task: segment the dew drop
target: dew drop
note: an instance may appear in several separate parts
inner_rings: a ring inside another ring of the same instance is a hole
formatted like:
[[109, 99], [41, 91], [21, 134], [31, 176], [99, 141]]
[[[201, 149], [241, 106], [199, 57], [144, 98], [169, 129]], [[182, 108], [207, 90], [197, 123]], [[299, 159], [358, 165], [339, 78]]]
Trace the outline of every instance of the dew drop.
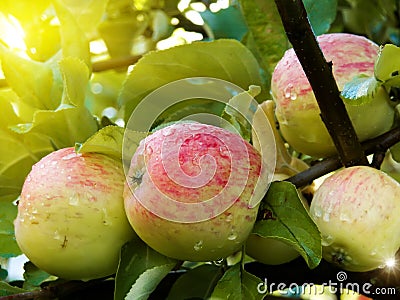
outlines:
[[330, 235], [323, 235], [322, 238], [321, 242], [323, 246], [329, 246], [334, 242], [334, 238]]
[[327, 212], [323, 215], [323, 221], [328, 222], [330, 221], [330, 214], [331, 213]]
[[190, 129], [194, 131], [196, 131], [202, 129], [203, 126], [201, 124], [191, 123], [190, 125], [189, 123], [189, 127], [188, 125], [189, 129]]
[[72, 206], [77, 206], [79, 203], [79, 197], [78, 199], [77, 195], [72, 195], [74, 196], [69, 197], [69, 201], [68, 203]]
[[194, 246], [194, 250], [196, 251], [200, 251], [202, 249], [203, 245], [203, 241], [201, 240], [197, 242], [196, 242]]
[[61, 240], [62, 238], [62, 237], [58, 231], [55, 231], [53, 237], [55, 240]]
[[341, 221], [346, 222], [350, 222], [351, 220], [350, 216], [344, 213], [340, 214], [340, 217], [339, 217]]
[[40, 164], [39, 167], [40, 169], [44, 169], [45, 165], [44, 167], [44, 164]]
[[294, 92], [292, 92], [290, 96], [290, 99], [293, 101], [297, 99], [297, 94]]
[[225, 221], [229, 223], [233, 220], [233, 215], [230, 213], [226, 216]]
[[59, 162], [57, 161], [52, 161], [51, 164], [53, 166], [54, 166]]
[[71, 180], [71, 176], [67, 176], [67, 180]]
[[72, 153], [70, 154], [63, 157], [62, 156], [62, 160], [69, 160], [74, 158], [78, 156], [79, 156], [81, 155], [76, 153]]
[[226, 146], [222, 146], [220, 147], [219, 148], [219, 152], [222, 157], [229, 157], [230, 152], [229, 151], [227, 147]]
[[320, 218], [322, 215], [322, 210], [320, 208], [316, 208], [318, 209], [315, 209], [313, 213], [316, 218]]
[[294, 84], [288, 84], [284, 90], [284, 97], [288, 99], [290, 99], [292, 95], [293, 85]]
[[145, 152], [147, 155], [151, 155], [153, 153], [153, 149], [150, 145], [146, 145], [145, 148]]
[[173, 134], [174, 134], [175, 130], [174, 128], [168, 127], [166, 128], [164, 128], [162, 132], [162, 135], [165, 136], [169, 136]]
[[228, 240], [232, 241], [236, 239], [237, 237], [237, 233], [234, 231], [233, 231], [229, 234], [228, 239]]

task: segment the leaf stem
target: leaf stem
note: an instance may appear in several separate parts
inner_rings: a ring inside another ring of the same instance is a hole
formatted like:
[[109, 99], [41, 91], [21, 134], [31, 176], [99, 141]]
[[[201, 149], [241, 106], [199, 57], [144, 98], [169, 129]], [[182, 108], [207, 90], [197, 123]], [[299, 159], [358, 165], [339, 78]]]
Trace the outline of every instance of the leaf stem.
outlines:
[[321, 111], [321, 117], [335, 145], [339, 155], [341, 163], [345, 166], [360, 165], [367, 165], [368, 161], [364, 153], [353, 126], [345, 108], [343, 101], [340, 97], [340, 93], [332, 73], [332, 62], [328, 63], [325, 59], [312, 31], [303, 2], [300, 0], [275, 0], [284, 27], [288, 38], [291, 43], [296, 54], [311, 85]]

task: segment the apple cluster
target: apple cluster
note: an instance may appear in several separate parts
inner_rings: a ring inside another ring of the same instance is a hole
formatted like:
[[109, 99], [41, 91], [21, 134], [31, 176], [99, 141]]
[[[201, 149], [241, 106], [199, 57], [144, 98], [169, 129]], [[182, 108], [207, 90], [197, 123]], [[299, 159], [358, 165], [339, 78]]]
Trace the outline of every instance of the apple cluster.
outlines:
[[[261, 152], [243, 139], [240, 135], [218, 127], [194, 122], [179, 122], [156, 131], [141, 141], [131, 160], [129, 170], [126, 177], [121, 162], [100, 153], [78, 153], [72, 148], [60, 149], [43, 158], [33, 167], [24, 184], [18, 206], [18, 215], [15, 221], [15, 234], [19, 247], [35, 265], [51, 274], [64, 278], [88, 280], [116, 273], [121, 246], [137, 235], [152, 248], [166, 256], [181, 260], [198, 261], [210, 261], [228, 257], [246, 245], [248, 255], [263, 263], [278, 264], [293, 260], [299, 253], [284, 243], [250, 234], [255, 224], [262, 195], [255, 192], [263, 173]], [[366, 271], [380, 267], [389, 259], [393, 258], [400, 245], [400, 184], [381, 171], [366, 165], [339, 170], [325, 180], [316, 191], [309, 208], [304, 204], [320, 231], [325, 259], [350, 271]], [[304, 165], [291, 157], [289, 162], [285, 142], [299, 152], [317, 158], [323, 158], [335, 154], [335, 147], [320, 117], [320, 112], [314, 95], [294, 52], [291, 48], [277, 65], [272, 78], [271, 88], [280, 132], [275, 131], [275, 139], [281, 134], [285, 141], [279, 140], [281, 154], [278, 160], [285, 156], [287, 160], [276, 173], [275, 180], [282, 180], [304, 169]], [[328, 34], [317, 37], [326, 59], [332, 62], [333, 72], [339, 88], [359, 74], [372, 75], [379, 47], [364, 37], [346, 34]], [[388, 130], [392, 125], [395, 113], [386, 90], [382, 86], [365, 105], [346, 107], [360, 140], [370, 139]], [[368, 236], [375, 236], [374, 242], [369, 241]]]

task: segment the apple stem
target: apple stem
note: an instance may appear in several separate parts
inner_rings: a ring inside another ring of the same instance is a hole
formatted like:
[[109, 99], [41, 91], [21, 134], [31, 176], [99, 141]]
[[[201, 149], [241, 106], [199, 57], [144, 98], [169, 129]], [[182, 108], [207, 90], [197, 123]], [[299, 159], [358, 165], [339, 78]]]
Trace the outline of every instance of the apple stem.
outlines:
[[332, 73], [332, 62], [327, 62], [316, 40], [310, 24], [307, 15], [303, 2], [300, 0], [275, 0], [287, 36], [292, 45], [312, 88], [318, 103], [321, 113], [321, 118], [325, 125], [336, 147], [342, 164], [347, 167], [355, 165], [368, 165], [368, 161], [364, 153], [354, 128], [348, 115], [335, 80]]

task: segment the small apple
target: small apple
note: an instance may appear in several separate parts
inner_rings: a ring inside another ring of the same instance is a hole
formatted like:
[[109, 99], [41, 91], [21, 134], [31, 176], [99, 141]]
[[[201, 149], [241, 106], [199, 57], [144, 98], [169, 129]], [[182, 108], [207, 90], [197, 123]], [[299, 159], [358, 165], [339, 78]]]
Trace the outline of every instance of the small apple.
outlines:
[[[272, 75], [271, 90], [276, 106], [275, 112], [283, 137], [296, 151], [315, 157], [327, 157], [336, 153], [336, 149], [326, 128], [320, 117], [320, 110], [311, 87], [299, 61], [293, 49], [289, 49], [278, 63]], [[374, 76], [374, 64], [378, 54], [379, 46], [364, 37], [345, 33], [334, 33], [318, 36], [317, 40], [326, 60], [332, 62], [333, 74], [338, 86], [339, 90], [343, 90], [344, 85], [355, 77], [362, 74], [369, 76]], [[382, 86], [374, 95], [372, 101], [360, 106], [345, 105], [356, 132], [361, 141], [375, 137], [389, 130], [393, 123], [395, 112], [390, 103], [388, 94]]]
[[263, 195], [255, 194], [256, 186], [262, 171], [261, 155], [239, 135], [218, 127], [194, 122], [181, 122], [162, 128], [142, 140], [131, 160], [126, 188], [124, 193], [126, 213], [131, 224], [138, 236], [151, 247], [164, 255], [181, 260], [198, 261], [211, 261], [226, 257], [239, 250], [249, 235], [255, 222], [260, 201]]
[[33, 166], [24, 183], [18, 206], [18, 214], [14, 223], [16, 240], [23, 253], [38, 267], [53, 275], [67, 279], [79, 279], [86, 280], [110, 275], [116, 271], [119, 259], [119, 254], [121, 246], [133, 237], [134, 233], [126, 217], [123, 202], [123, 192], [125, 177], [121, 163], [105, 155], [94, 153], [77, 154], [73, 148], [65, 148], [53, 152], [43, 158]]
[[310, 206], [310, 214], [322, 234], [323, 255], [324, 259], [337, 265], [346, 270], [362, 272], [371, 270], [384, 266], [387, 262], [392, 261], [400, 246], [400, 184], [384, 172], [367, 166], [355, 166], [339, 170], [324, 181], [316, 191]]

